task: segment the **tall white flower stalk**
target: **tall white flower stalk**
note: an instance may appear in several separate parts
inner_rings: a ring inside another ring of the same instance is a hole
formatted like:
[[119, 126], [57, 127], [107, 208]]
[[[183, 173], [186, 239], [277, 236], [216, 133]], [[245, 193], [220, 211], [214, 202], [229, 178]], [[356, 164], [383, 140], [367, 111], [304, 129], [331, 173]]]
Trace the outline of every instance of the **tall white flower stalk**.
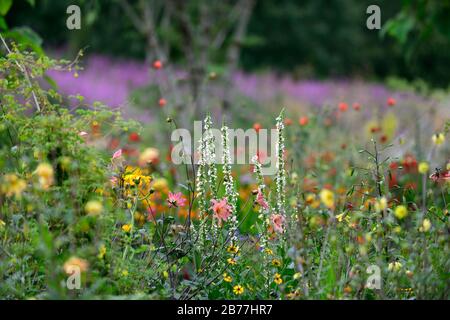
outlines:
[[282, 110], [280, 114], [276, 119], [277, 139], [276, 147], [277, 159], [276, 165], [277, 169], [276, 178], [276, 203], [275, 210], [280, 214], [285, 215], [285, 195], [286, 177], [284, 155], [285, 151], [284, 124], [284, 110]]
[[[262, 229], [260, 233], [260, 246], [263, 251], [266, 248], [268, 243], [268, 237], [267, 233], [270, 225], [269, 218], [270, 209], [264, 208], [261, 204], [258, 207], [258, 217], [262, 222]], [[254, 172], [257, 179], [258, 188], [257, 190], [258, 192], [257, 197], [259, 193], [264, 196], [265, 185], [261, 169], [261, 163], [260, 163], [257, 155], [252, 157], [252, 163], [254, 166]]]
[[229, 138], [229, 131], [227, 126], [223, 125], [221, 129], [222, 137], [222, 148], [223, 152], [222, 156], [223, 168], [224, 183], [227, 202], [231, 208], [231, 224], [230, 231], [232, 235], [231, 243], [235, 243], [237, 239], [237, 234], [236, 236], [238, 225], [236, 207], [237, 203], [237, 199], [238, 195], [235, 189], [234, 180], [232, 175], [231, 166], [231, 158]]
[[207, 115], [204, 121], [204, 131], [200, 140], [198, 149], [199, 159], [196, 180], [196, 191], [199, 203], [200, 213], [200, 229], [199, 233], [201, 243], [203, 243], [205, 238], [208, 212], [210, 204], [208, 200], [208, 190], [214, 199], [216, 196], [217, 168], [215, 163], [216, 159], [215, 140], [214, 136], [211, 131], [212, 127], [212, 121], [210, 115]]

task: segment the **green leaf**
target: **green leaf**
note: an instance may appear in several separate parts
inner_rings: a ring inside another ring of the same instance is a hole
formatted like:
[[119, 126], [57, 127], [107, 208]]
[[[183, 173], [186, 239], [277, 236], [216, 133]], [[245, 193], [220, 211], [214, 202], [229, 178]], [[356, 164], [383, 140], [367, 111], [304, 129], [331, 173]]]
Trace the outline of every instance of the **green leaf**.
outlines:
[[5, 16], [8, 12], [12, 5], [12, 0], [0, 0], [0, 15]]
[[17, 44], [22, 45], [29, 48], [39, 55], [43, 55], [44, 51], [42, 48], [42, 40], [40, 36], [28, 27], [18, 27], [13, 29], [12, 29], [5, 33], [5, 36], [17, 42]]
[[4, 18], [0, 16], [0, 30], [7, 30], [8, 28], [6, 21]]

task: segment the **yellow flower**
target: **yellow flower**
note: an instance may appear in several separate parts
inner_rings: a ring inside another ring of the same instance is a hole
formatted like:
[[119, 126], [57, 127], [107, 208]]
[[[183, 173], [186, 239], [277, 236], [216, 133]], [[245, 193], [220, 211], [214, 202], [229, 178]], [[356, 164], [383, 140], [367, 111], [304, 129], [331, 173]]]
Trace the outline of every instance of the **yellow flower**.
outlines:
[[392, 262], [388, 264], [388, 270], [391, 271], [397, 272], [398, 271], [402, 268], [402, 264], [400, 262], [396, 261], [394, 262]]
[[161, 192], [165, 192], [168, 190], [169, 186], [167, 180], [164, 178], [157, 178], [159, 179], [155, 179], [152, 186], [155, 191]]
[[267, 255], [273, 255], [273, 251], [269, 248], [267, 248], [264, 250]]
[[53, 184], [54, 176], [54, 171], [52, 166], [48, 163], [42, 163], [40, 164], [39, 164], [35, 171], [39, 179], [39, 183], [41, 187], [45, 190], [46, 190]]
[[425, 218], [422, 223], [422, 225], [419, 229], [419, 231], [424, 232], [428, 232], [430, 229], [432, 225], [429, 219]]
[[127, 233], [131, 231], [132, 227], [130, 224], [125, 224], [122, 226], [122, 230]]
[[293, 277], [294, 279], [295, 280], [299, 279], [302, 275], [300, 272], [296, 272], [298, 273], [295, 273]]
[[277, 267], [281, 266], [281, 262], [277, 259], [273, 259], [272, 261], [272, 265], [276, 267]]
[[345, 214], [345, 213], [345, 212], [338, 215], [336, 215], [336, 220], [337, 218], [338, 222], [342, 222], [344, 218]]
[[395, 212], [394, 213], [397, 218], [400, 219], [400, 220], [405, 218], [408, 214], [408, 212], [406, 206], [402, 205], [400, 205], [395, 208]]
[[385, 197], [381, 197], [378, 201], [376, 201], [375, 205], [375, 209], [378, 213], [379, 212], [386, 210], [387, 206], [387, 199]]
[[124, 269], [123, 271], [122, 269], [122, 276], [127, 277], [129, 274], [128, 270]]
[[437, 133], [432, 136], [432, 140], [435, 145], [440, 145], [444, 143], [445, 141], [445, 135], [442, 133]]
[[418, 166], [418, 169], [419, 173], [424, 174], [426, 174], [429, 170], [429, 166], [427, 162], [420, 162]]
[[223, 276], [223, 280], [226, 282], [232, 282], [232, 277], [228, 275], [226, 274], [228, 273], [224, 273]]
[[234, 245], [231, 245], [227, 247], [227, 252], [235, 254], [238, 253], [239, 249], [240, 248]]
[[124, 185], [127, 189], [127, 196], [135, 195], [133, 192], [133, 187], [137, 187], [141, 196], [146, 196], [150, 191], [150, 187], [151, 177], [143, 174], [142, 170], [139, 168], [135, 168], [128, 165], [123, 176]]
[[102, 203], [96, 200], [91, 200], [87, 202], [85, 206], [85, 212], [89, 215], [93, 216], [97, 216], [101, 214], [103, 210], [103, 208]]
[[274, 276], [274, 282], [278, 285], [279, 285], [283, 283], [283, 281], [280, 274], [278, 273], [277, 272]]
[[310, 205], [315, 201], [316, 197], [317, 196], [313, 193], [309, 193], [309, 195], [308, 193], [305, 199], [306, 204]]
[[74, 271], [78, 269], [81, 272], [85, 272], [87, 271], [89, 267], [89, 263], [85, 260], [77, 257], [76, 256], [72, 256], [64, 263], [63, 268], [66, 274], [67, 274], [71, 275]]
[[5, 194], [8, 198], [14, 195], [16, 198], [20, 198], [23, 191], [25, 190], [26, 186], [26, 182], [23, 180], [19, 178], [14, 174], [6, 174], [4, 177], [4, 181], [2, 185], [1, 186], [1, 192]]
[[145, 215], [140, 212], [136, 211], [134, 214], [134, 218], [136, 222], [139, 226], [141, 226], [145, 223], [146, 219]]
[[334, 194], [333, 192], [327, 189], [323, 189], [320, 193], [320, 198], [322, 202], [325, 206], [329, 208], [333, 208], [335, 199]]
[[163, 271], [163, 277], [167, 279], [169, 277], [169, 273], [167, 271]]
[[103, 259], [106, 254], [106, 246], [103, 244], [102, 244], [99, 249], [99, 252], [97, 256], [99, 259]]
[[236, 260], [232, 258], [228, 258], [227, 261], [230, 265], [235, 265], [236, 264]]
[[234, 294], [239, 295], [243, 294], [244, 290], [244, 286], [243, 288], [241, 285], [237, 285], [233, 287], [233, 290]]

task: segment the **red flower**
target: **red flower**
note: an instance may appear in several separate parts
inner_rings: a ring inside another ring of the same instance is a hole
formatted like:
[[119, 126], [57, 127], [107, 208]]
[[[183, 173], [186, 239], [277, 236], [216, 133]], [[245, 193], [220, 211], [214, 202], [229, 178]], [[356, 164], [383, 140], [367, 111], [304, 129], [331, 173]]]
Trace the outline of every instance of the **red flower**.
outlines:
[[430, 174], [430, 179], [434, 181], [435, 182], [442, 182], [450, 179], [450, 170], [444, 171], [446, 172], [440, 172], [439, 170], [435, 170], [437, 171], [431, 175]]
[[257, 123], [256, 122], [253, 126], [253, 127], [256, 132], [260, 132], [259, 131], [262, 127], [261, 128], [261, 124]]
[[302, 116], [301, 118], [300, 116], [299, 123], [302, 126], [306, 126], [309, 122], [309, 118], [306, 116]]
[[160, 98], [158, 102], [158, 103], [160, 107], [164, 107], [165, 106], [167, 102], [164, 98]]
[[354, 103], [353, 105], [353, 109], [357, 111], [359, 111], [361, 109], [361, 105], [358, 103]]
[[342, 112], [344, 112], [348, 110], [348, 104], [344, 102], [340, 102], [338, 106], [339, 110]]
[[155, 69], [161, 69], [162, 67], [163, 66], [161, 61], [160, 60], [156, 60], [155, 62], [154, 60], [153, 67]]
[[138, 142], [140, 139], [139, 134], [135, 132], [134, 132], [130, 133], [130, 134], [128, 138], [130, 142]]
[[286, 118], [284, 122], [286, 126], [288, 126], [292, 125], [292, 120], [290, 118]]
[[396, 100], [394, 98], [390, 97], [387, 99], [387, 102], [388, 106], [392, 107], [392, 106], [396, 105]]

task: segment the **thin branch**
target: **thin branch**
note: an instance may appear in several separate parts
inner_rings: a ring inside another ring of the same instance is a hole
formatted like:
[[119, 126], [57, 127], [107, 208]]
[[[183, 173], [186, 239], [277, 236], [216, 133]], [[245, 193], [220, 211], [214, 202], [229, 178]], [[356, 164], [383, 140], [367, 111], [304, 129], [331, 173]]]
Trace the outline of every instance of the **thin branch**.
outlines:
[[[27, 67], [20, 65], [15, 59], [15, 63], [19, 69], [24, 75], [27, 82], [31, 90], [32, 96], [36, 107], [39, 113], [41, 110], [40, 105], [38, 101], [37, 96], [34, 90], [30, 77], [26, 68]], [[12, 51], [11, 51], [1, 33], [0, 34], [0, 39], [6, 49], [8, 53], [8, 54], [12, 54]]]

